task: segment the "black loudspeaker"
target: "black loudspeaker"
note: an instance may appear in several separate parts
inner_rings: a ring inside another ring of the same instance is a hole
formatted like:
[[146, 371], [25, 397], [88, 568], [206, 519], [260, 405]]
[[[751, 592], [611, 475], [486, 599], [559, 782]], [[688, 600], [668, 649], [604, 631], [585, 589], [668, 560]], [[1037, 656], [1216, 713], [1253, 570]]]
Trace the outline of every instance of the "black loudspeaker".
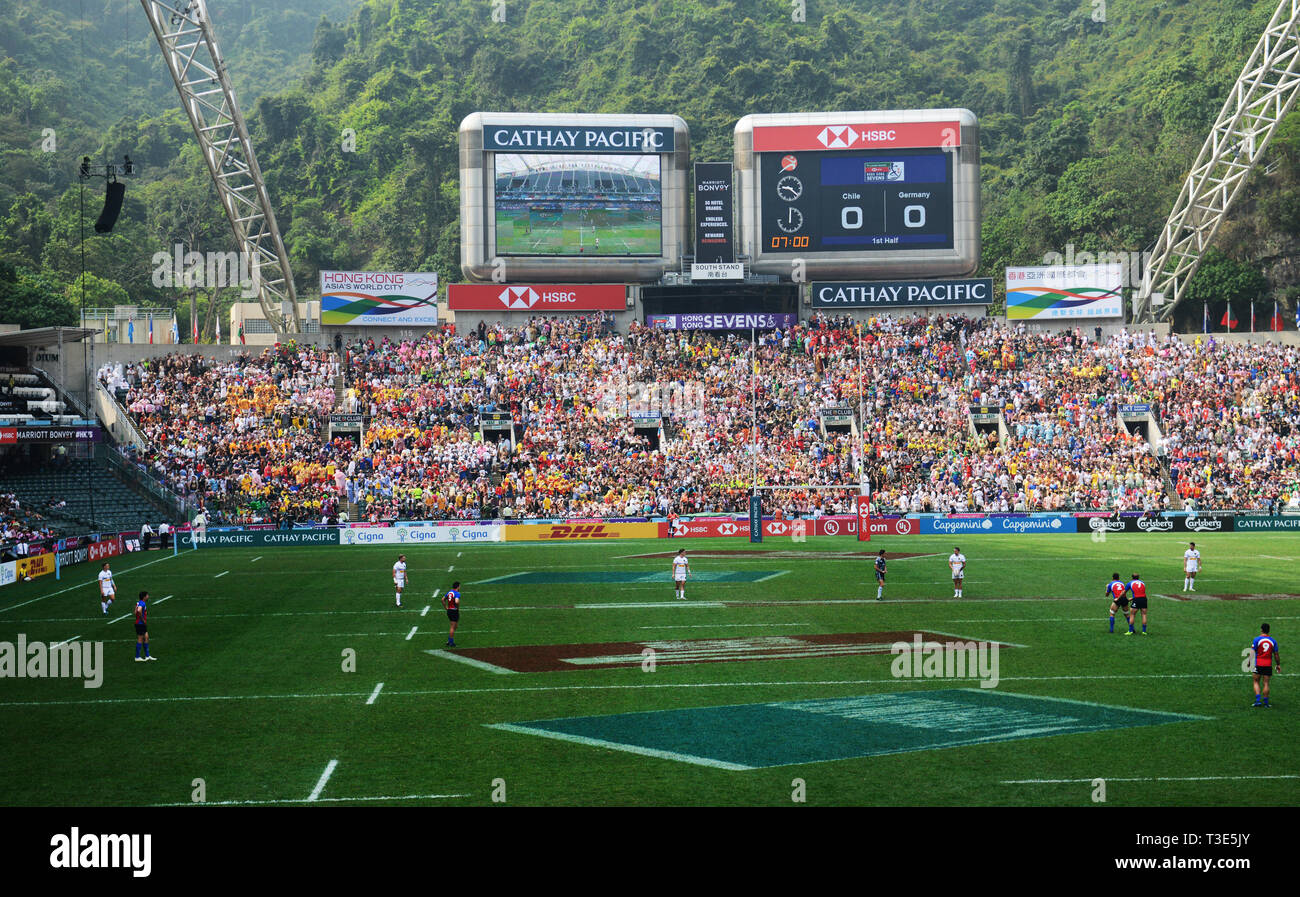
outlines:
[[115, 181], [107, 183], [107, 188], [104, 207], [94, 226], [94, 230], [98, 233], [106, 233], [111, 232], [120, 214], [125, 192], [125, 184]]

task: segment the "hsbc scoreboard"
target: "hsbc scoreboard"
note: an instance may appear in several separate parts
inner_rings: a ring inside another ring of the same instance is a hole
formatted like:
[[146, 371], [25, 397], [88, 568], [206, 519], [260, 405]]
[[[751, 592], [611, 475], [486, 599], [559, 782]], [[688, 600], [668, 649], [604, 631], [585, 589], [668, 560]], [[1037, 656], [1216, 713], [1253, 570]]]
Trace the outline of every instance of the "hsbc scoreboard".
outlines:
[[919, 277], [968, 274], [979, 262], [979, 164], [977, 120], [969, 110], [947, 109], [745, 116], [735, 128], [735, 161], [740, 205], [738, 241], [756, 273], [811, 279], [828, 278]]

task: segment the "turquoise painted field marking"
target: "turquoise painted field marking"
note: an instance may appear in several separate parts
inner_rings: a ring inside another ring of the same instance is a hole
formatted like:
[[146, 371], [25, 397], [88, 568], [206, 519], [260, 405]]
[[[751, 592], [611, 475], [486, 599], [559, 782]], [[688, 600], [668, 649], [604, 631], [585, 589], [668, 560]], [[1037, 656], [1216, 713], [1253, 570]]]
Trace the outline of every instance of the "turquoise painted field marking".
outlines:
[[[671, 586], [671, 571], [620, 571], [610, 570], [588, 571], [523, 571], [478, 581], [470, 584], [621, 584], [660, 583]], [[704, 582], [721, 583], [754, 583], [766, 581], [785, 574], [790, 571], [751, 570], [747, 571], [706, 571], [692, 572], [688, 584]]]
[[774, 703], [736, 705], [496, 724], [492, 728], [728, 770], [743, 770], [823, 762], [1159, 724], [1199, 720], [1205, 717], [979, 689], [955, 689]]

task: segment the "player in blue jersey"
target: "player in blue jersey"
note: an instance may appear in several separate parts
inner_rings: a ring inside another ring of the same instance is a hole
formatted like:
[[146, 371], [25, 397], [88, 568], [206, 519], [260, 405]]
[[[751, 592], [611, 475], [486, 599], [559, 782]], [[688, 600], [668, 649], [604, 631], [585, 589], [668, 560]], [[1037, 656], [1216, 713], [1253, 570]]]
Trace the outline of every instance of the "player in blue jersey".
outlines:
[[875, 575], [878, 583], [877, 600], [883, 600], [883, 592], [886, 581], [886, 571], [887, 565], [885, 549], [880, 549], [874, 563], [875, 571]]
[[459, 589], [461, 583], [457, 580], [443, 597], [442, 602], [450, 622], [449, 638], [446, 646], [455, 647], [454, 636], [459, 618], [459, 611], [461, 595]]
[[[147, 627], [147, 600], [149, 596], [147, 591], [140, 591], [135, 610], [135, 628], [137, 636], [135, 661], [140, 662], [157, 660], [157, 658], [150, 655], [149, 646], [149, 639]], [[143, 656], [140, 655], [143, 649]]]
[[1129, 606], [1129, 600], [1127, 596], [1128, 589], [1126, 584], [1121, 579], [1120, 575], [1116, 572], [1106, 587], [1106, 595], [1111, 598], [1109, 613], [1109, 630], [1113, 635], [1115, 622], [1115, 614], [1117, 610], [1122, 610], [1129, 623], [1128, 634], [1133, 634], [1133, 616]]
[[1273, 673], [1280, 672], [1277, 643], [1270, 634], [1269, 624], [1265, 623], [1261, 625], [1260, 635], [1256, 636], [1252, 643], [1255, 665], [1253, 679], [1255, 696], [1254, 707], [1270, 707], [1269, 699], [1270, 681]]

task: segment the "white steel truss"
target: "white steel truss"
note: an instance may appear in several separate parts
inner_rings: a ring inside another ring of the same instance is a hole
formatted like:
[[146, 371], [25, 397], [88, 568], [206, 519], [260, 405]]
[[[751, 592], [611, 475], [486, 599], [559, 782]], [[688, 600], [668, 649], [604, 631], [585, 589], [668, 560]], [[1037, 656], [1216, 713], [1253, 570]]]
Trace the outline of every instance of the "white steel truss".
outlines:
[[263, 312], [277, 336], [303, 332], [289, 262], [246, 126], [215, 39], [205, 0], [141, 0], [189, 119], [239, 247], [246, 255]]
[[[1178, 304], [1184, 299], [1186, 288], [1236, 198], [1270, 142], [1277, 127], [1294, 105], [1300, 84], [1300, 0], [1281, 0], [1225, 103], [1187, 179], [1157, 241], [1135, 301], [1135, 319], [1140, 321], [1169, 320]], [[1152, 305], [1152, 294], [1164, 295], [1164, 303]]]

